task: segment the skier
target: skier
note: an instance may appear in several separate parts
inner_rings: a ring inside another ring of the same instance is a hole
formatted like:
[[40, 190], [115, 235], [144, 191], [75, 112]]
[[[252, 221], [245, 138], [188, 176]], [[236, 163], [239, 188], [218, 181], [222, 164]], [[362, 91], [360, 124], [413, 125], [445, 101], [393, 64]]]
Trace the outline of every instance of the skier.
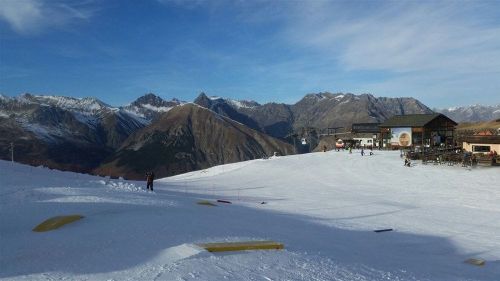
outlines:
[[364, 156], [364, 148], [361, 148], [361, 156]]
[[408, 156], [407, 154], [405, 157], [405, 159], [404, 166], [411, 167], [411, 161], [409, 157]]
[[152, 192], [153, 190], [153, 186], [154, 176], [155, 178], [154, 172], [151, 171], [151, 172], [146, 173], [147, 186], [147, 190], [149, 190], [149, 188]]

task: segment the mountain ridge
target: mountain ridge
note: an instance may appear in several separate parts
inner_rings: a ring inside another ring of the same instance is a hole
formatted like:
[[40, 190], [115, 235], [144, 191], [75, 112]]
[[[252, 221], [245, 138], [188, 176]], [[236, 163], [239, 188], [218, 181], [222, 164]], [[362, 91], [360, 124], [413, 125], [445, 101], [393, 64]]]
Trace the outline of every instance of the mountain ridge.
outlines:
[[[185, 147], [181, 149], [172, 145], [183, 155], [191, 155], [193, 162], [187, 162], [178, 157], [169, 159], [183, 164], [184, 169], [176, 167], [179, 172], [221, 164], [227, 161], [238, 161], [268, 156], [275, 151], [295, 152], [282, 148], [287, 145], [281, 142], [286, 139], [290, 143], [301, 134], [307, 133], [311, 128], [320, 129], [331, 127], [343, 127], [348, 129], [352, 123], [365, 122], [381, 122], [394, 115], [399, 114], [432, 113], [432, 110], [414, 98], [398, 98], [376, 97], [371, 94], [333, 93], [324, 92], [308, 94], [294, 104], [277, 103], [273, 102], [262, 104], [249, 100], [237, 100], [211, 96], [202, 93], [191, 103], [173, 99], [168, 101], [152, 93], [145, 94], [127, 105], [116, 107], [103, 102], [96, 98], [80, 98], [26, 94], [15, 97], [0, 95], [0, 159], [10, 159], [10, 143], [14, 142], [16, 147], [16, 158], [21, 162], [33, 164], [43, 164], [56, 168], [87, 172], [96, 171], [102, 172], [99, 167], [117, 157], [137, 135], [150, 129], [160, 124], [165, 128], [172, 126], [164, 121], [173, 109], [175, 113], [184, 107], [191, 108], [195, 105], [210, 110], [203, 114], [181, 115], [191, 121], [169, 119], [172, 123], [181, 122], [184, 129], [178, 131], [179, 135], [168, 133], [164, 134], [168, 143], [183, 142], [196, 146], [201, 143], [205, 151], [193, 153]], [[224, 152], [194, 139], [202, 139], [201, 135], [210, 136], [219, 140], [215, 144], [220, 145], [224, 143], [238, 147], [247, 154], [233, 159]], [[202, 126], [192, 127], [193, 122], [200, 125], [204, 120], [196, 120], [192, 117], [204, 116], [207, 120], [218, 119], [226, 121], [212, 128], [217, 132], [206, 131]], [[245, 136], [238, 137], [234, 144], [229, 141], [239, 130], [234, 127], [230, 134], [227, 128], [232, 124], [245, 127]], [[209, 159], [206, 153], [226, 155], [217, 159]], [[261, 148], [270, 146], [266, 142], [275, 142], [273, 151]], [[134, 176], [138, 176], [140, 172], [135, 172]], [[225, 139], [218, 139], [220, 134]]]
[[364, 122], [381, 122], [394, 115], [403, 114], [432, 113], [432, 110], [414, 98], [378, 98], [370, 94], [357, 95], [350, 93], [335, 93], [325, 92], [321, 93], [311, 93], [306, 95], [295, 104], [273, 103], [260, 104], [256, 103], [251, 107], [241, 107], [233, 106], [230, 99], [217, 98], [211, 99], [202, 93], [193, 101], [202, 106], [212, 109], [220, 114], [239, 121], [250, 127], [261, 131], [274, 137], [284, 138], [301, 128], [311, 127], [323, 129], [331, 127], [340, 127], [349, 128], [353, 123]]
[[114, 176], [125, 175], [129, 178], [141, 179], [146, 171], [154, 170], [158, 176], [169, 176], [185, 172], [207, 168], [216, 165], [242, 161], [271, 156], [275, 152], [282, 154], [294, 153], [292, 146], [248, 127], [227, 117], [222, 116], [211, 110], [193, 103], [188, 103], [181, 106], [175, 107], [148, 126], [134, 133], [124, 142], [122, 146], [108, 161], [98, 168], [95, 172]]
[[446, 115], [457, 122], [472, 122], [489, 121], [493, 120], [500, 119], [500, 104], [494, 105], [484, 105], [477, 104], [473, 105], [447, 108], [438, 109], [440, 108], [435, 108], [434, 111], [445, 114]]

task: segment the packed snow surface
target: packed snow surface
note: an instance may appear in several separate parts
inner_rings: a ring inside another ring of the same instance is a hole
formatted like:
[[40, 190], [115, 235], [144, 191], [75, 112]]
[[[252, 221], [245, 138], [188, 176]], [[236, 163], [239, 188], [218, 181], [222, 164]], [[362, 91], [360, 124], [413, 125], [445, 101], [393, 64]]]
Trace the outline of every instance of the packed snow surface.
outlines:
[[[345, 280], [492, 280], [500, 280], [500, 169], [481, 167], [469, 169], [457, 166], [425, 165], [417, 162], [411, 167], [404, 167], [398, 152], [376, 152], [372, 157], [333, 151], [250, 161], [220, 166], [155, 181], [154, 192], [144, 191], [145, 182], [117, 180], [27, 166], [0, 161], [0, 278], [4, 280]], [[209, 253], [197, 246], [200, 242], [272, 240], [284, 243], [285, 250], [248, 251], [224, 253]], [[67, 214], [82, 214], [85, 218], [52, 231], [38, 233], [31, 230], [46, 218]], [[487, 261], [483, 267], [463, 263], [471, 257]], [[213, 207], [195, 204], [200, 200], [209, 200], [219, 206]], [[376, 233], [372, 230], [389, 228], [394, 231]], [[217, 203], [217, 199], [229, 200], [233, 204]]]

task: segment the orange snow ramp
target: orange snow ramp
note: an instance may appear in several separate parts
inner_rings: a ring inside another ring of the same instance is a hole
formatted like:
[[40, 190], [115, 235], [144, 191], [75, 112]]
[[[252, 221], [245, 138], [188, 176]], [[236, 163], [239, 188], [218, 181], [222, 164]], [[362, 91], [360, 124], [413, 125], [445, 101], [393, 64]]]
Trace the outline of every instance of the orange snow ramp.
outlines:
[[280, 249], [284, 249], [284, 245], [281, 243], [272, 241], [249, 241], [245, 242], [233, 242], [211, 243], [197, 244], [197, 246], [204, 248], [208, 251], [211, 252], [238, 251], [251, 250], [261, 250]]
[[78, 220], [82, 218], [84, 218], [84, 216], [78, 215], [68, 215], [66, 216], [58, 216], [50, 218], [41, 223], [34, 228], [33, 231], [38, 232], [43, 232], [53, 230], [58, 228], [66, 224], [71, 223]]

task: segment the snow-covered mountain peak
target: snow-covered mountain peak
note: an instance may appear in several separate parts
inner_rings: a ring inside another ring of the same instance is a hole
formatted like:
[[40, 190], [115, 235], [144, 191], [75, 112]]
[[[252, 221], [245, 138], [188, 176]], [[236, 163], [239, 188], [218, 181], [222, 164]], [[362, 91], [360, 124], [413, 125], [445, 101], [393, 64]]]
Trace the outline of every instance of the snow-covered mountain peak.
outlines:
[[10, 97], [2, 94], [0, 94], [0, 100], [5, 101], [9, 101], [12, 99]]
[[149, 93], [145, 95], [140, 97], [133, 102], [132, 103], [131, 105], [139, 106], [147, 104], [154, 106], [162, 106], [166, 101], [160, 97], [152, 93]]
[[260, 106], [260, 104], [254, 101], [244, 100], [240, 100], [226, 99], [227, 103], [228, 102], [235, 107], [240, 108], [253, 108], [259, 106]]
[[160, 97], [152, 93], [149, 93], [140, 97], [130, 104], [119, 109], [126, 112], [130, 114], [150, 121], [157, 117], [158, 115], [166, 112], [177, 106], [181, 105], [186, 103], [174, 98], [171, 101], [167, 101]]
[[322, 92], [318, 93], [312, 93], [305, 96], [304, 99], [311, 100], [315, 102], [328, 101], [334, 100], [339, 101], [347, 97], [356, 97], [355, 95], [351, 94], [337, 93]]
[[308, 94], [303, 98], [305, 99], [319, 101], [328, 98], [328, 96], [324, 93], [310, 93], [312, 94]]
[[494, 105], [487, 105], [473, 104], [475, 105], [465, 106], [453, 107], [442, 109], [437, 108], [433, 109], [436, 112], [442, 113], [446, 115], [453, 120], [457, 122], [473, 122], [494, 120], [500, 118], [500, 104]]
[[254, 101], [250, 100], [238, 100], [216, 96], [207, 96], [203, 91], [195, 100], [194, 102], [204, 107], [209, 108], [212, 106], [217, 105], [226, 104], [232, 107], [237, 109], [244, 108], [253, 108], [259, 106], [260, 106], [260, 104]]
[[158, 107], [158, 111], [162, 111], [161, 108], [165, 108], [166, 107], [170, 108], [184, 103], [178, 99], [174, 98], [170, 101], [165, 100], [159, 96], [155, 95], [156, 94], [149, 93], [137, 99], [128, 106], [144, 107], [144, 106], [148, 105], [148, 108], [153, 109]]
[[218, 96], [209, 96], [208, 98], [211, 100], [215, 101], [216, 100], [222, 100], [224, 99]]
[[207, 98], [212, 101], [217, 102], [225, 102], [237, 108], [252, 108], [260, 105], [260, 104], [254, 101], [250, 100], [237, 100], [228, 98], [224, 98], [219, 96], [208, 96]]
[[336, 96], [335, 95], [334, 99], [339, 100], [343, 99], [345, 96], [346, 95], [340, 94]]
[[77, 98], [57, 96], [35, 96], [37, 100], [38, 100], [42, 103], [63, 108], [72, 111], [91, 113], [94, 113], [102, 110], [111, 109], [112, 107], [101, 101], [95, 98], [89, 97], [81, 98]]
[[14, 100], [19, 103], [39, 105], [42, 106], [51, 106], [56, 107], [74, 112], [82, 113], [87, 114], [95, 114], [104, 110], [113, 110], [114, 108], [96, 98], [89, 97], [81, 98], [70, 97], [51, 95], [34, 95], [26, 93], [8, 101]]

